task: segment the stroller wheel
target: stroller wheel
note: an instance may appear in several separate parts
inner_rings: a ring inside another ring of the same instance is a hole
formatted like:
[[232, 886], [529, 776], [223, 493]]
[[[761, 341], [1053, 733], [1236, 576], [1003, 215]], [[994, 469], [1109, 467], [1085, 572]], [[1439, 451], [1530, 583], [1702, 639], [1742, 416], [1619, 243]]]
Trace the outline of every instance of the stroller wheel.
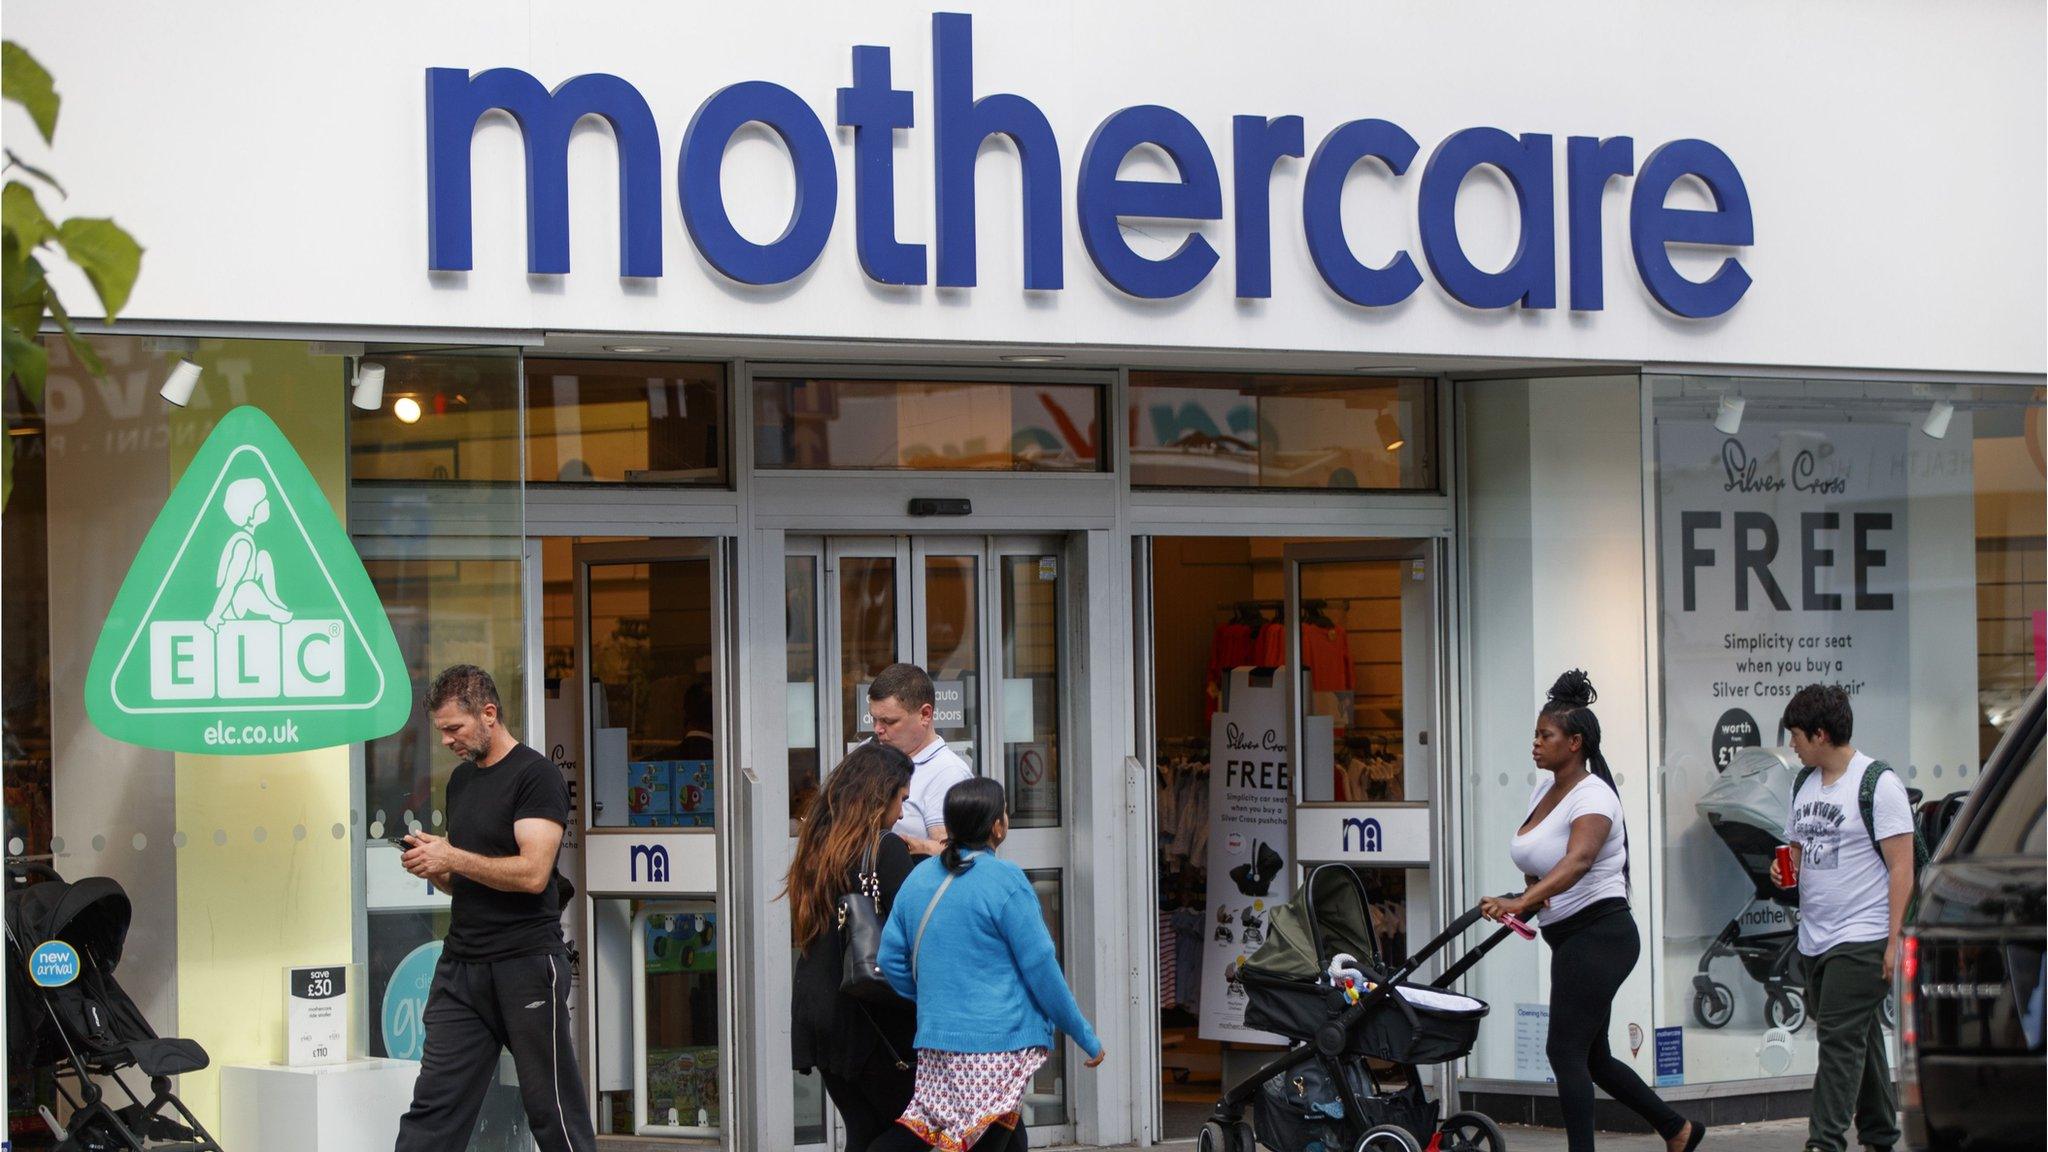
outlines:
[[1255, 1140], [1250, 1125], [1242, 1122], [1228, 1126], [1214, 1119], [1204, 1124], [1197, 1137], [1196, 1152], [1255, 1152]]
[[1452, 1114], [1440, 1127], [1442, 1152], [1506, 1152], [1506, 1142], [1504, 1134], [1497, 1124], [1485, 1114], [1473, 1111], [1462, 1111]]
[[1728, 985], [1718, 982], [1711, 982], [1706, 987], [1697, 989], [1693, 999], [1693, 1013], [1698, 1022], [1707, 1028], [1718, 1029], [1726, 1026], [1732, 1018], [1734, 1010], [1734, 1000], [1732, 990]]
[[1893, 993], [1888, 990], [1881, 1004], [1881, 1011], [1883, 1027], [1897, 1030], [1897, 1013], [1896, 1004]]
[[1766, 1018], [1768, 1026], [1783, 1029], [1789, 1032], [1798, 1032], [1807, 1020], [1807, 1008], [1804, 994], [1794, 989], [1787, 989], [1770, 997], [1766, 1005]]
[[1422, 1152], [1421, 1144], [1407, 1129], [1393, 1124], [1382, 1124], [1369, 1129], [1361, 1136], [1354, 1148], [1354, 1152]]

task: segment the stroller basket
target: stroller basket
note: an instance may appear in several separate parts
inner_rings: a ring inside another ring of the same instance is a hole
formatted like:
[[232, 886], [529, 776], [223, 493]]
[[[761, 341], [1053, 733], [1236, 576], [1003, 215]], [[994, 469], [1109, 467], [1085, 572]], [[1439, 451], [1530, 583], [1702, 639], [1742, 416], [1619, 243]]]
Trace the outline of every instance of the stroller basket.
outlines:
[[[1470, 1053], [1489, 1006], [1471, 997], [1425, 988], [1401, 986], [1384, 1006], [1368, 1015], [1349, 1031], [1346, 1053], [1406, 1064], [1432, 1064], [1463, 1057]], [[1265, 976], [1248, 967], [1240, 975], [1248, 997], [1244, 1024], [1300, 1040], [1313, 1039], [1318, 1029], [1344, 1012], [1349, 1004], [1342, 992], [1328, 985], [1294, 981]]]

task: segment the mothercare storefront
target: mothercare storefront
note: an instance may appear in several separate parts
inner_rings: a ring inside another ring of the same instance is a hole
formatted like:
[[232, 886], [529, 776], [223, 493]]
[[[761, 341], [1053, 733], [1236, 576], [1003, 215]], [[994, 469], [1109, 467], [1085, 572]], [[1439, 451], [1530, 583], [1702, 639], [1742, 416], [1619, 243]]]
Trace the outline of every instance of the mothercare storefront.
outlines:
[[[1236, 970], [1309, 863], [1359, 867], [1381, 951], [1398, 959], [1482, 896], [1520, 887], [1506, 850], [1535, 782], [1528, 737], [1545, 686], [1570, 666], [1589, 671], [1627, 818], [1643, 959], [1616, 1004], [1610, 1046], [1713, 1122], [1797, 1111], [1816, 1059], [1783, 907], [1754, 882], [1794, 774], [1779, 717], [1796, 686], [1823, 679], [1850, 689], [1859, 743], [1932, 800], [1963, 790], [2044, 664], [2042, 15], [2037, 7], [1872, 5], [1698, 12], [1589, 4], [1541, 12], [1329, 4], [1255, 20], [1231, 5], [707, 10], [537, 4], [436, 12], [376, 3], [318, 23], [263, 5], [193, 16], [118, 4], [87, 36], [75, 6], [11, 8], [8, 31], [51, 68], [66, 102], [58, 150], [9, 146], [64, 174], [73, 214], [115, 214], [149, 250], [121, 321], [89, 335], [99, 374], [53, 334], [41, 397], [9, 383], [4, 559], [7, 854], [121, 882], [135, 909], [118, 978], [160, 1032], [199, 1040], [213, 1060], [178, 1090], [230, 1148], [308, 1146], [265, 1125], [265, 1107], [355, 1076], [364, 1102], [318, 1132], [319, 1148], [386, 1148], [407, 1097], [448, 902], [400, 869], [389, 836], [443, 826], [451, 759], [416, 704], [426, 680], [458, 661], [494, 672], [514, 731], [558, 763], [574, 801], [563, 857], [584, 1092], [621, 1147], [820, 1148], [842, 1138], [815, 1078], [789, 1071], [789, 909], [775, 897], [819, 780], [867, 732], [866, 685], [899, 659], [932, 671], [940, 735], [1011, 798], [1009, 856], [1028, 871], [1075, 991], [1112, 1054], [1096, 1071], [1056, 1052], [1023, 1101], [1036, 1144], [1180, 1140], [1273, 1038], [1246, 1027]], [[1492, 1007], [1472, 1057], [1428, 1075], [1507, 1120], [1549, 1117], [1546, 948], [1511, 939], [1464, 979]], [[344, 1068], [294, 1067], [288, 968], [345, 975]], [[471, 1147], [529, 1146], [508, 1063]], [[47, 1078], [10, 1066], [8, 1111], [18, 1145], [35, 1147]], [[1939, 168], [1871, 168], [1909, 122], [1940, 144]]]

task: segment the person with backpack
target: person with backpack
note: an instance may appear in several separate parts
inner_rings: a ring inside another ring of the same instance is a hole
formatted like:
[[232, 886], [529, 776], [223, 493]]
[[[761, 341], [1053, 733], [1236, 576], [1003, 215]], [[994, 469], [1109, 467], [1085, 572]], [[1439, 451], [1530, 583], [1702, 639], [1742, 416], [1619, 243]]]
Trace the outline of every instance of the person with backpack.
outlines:
[[1798, 944], [1805, 965], [1807, 1012], [1817, 1021], [1818, 1057], [1806, 1149], [1810, 1152], [1843, 1152], [1852, 1120], [1864, 1149], [1890, 1150], [1901, 1136], [1880, 1013], [1897, 965], [1901, 929], [1924, 848], [1919, 845], [1907, 790], [1895, 771], [1852, 746], [1853, 714], [1848, 694], [1841, 686], [1814, 684], [1802, 688], [1787, 704], [1782, 723], [1804, 768], [1796, 780], [1784, 835], [1790, 846], [1790, 872], [1774, 861], [1771, 878], [1782, 888], [1798, 890], [1800, 909]]

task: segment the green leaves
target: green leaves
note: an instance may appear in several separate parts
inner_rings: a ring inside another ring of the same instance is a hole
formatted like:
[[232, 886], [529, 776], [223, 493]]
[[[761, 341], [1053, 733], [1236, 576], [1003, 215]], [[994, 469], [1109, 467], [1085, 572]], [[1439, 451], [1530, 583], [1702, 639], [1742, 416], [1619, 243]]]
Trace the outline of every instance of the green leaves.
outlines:
[[0, 45], [0, 97], [19, 104], [28, 112], [46, 143], [52, 143], [61, 101], [50, 75], [28, 52], [12, 41]]
[[[0, 195], [0, 286], [4, 292], [4, 371], [0, 383], [18, 382], [31, 409], [41, 409], [49, 355], [38, 337], [46, 316], [54, 319], [80, 365], [95, 377], [105, 376], [105, 367], [95, 351], [75, 330], [68, 312], [49, 282], [39, 252], [52, 244], [84, 274], [97, 296], [109, 324], [127, 302], [139, 273], [143, 248], [111, 219], [82, 217], [53, 221], [40, 204], [35, 189], [21, 180], [9, 180]], [[0, 98], [19, 104], [29, 114], [46, 143], [53, 143], [61, 100], [47, 71], [25, 50], [11, 40], [0, 44]], [[24, 163], [10, 148], [4, 151], [5, 166], [41, 182], [63, 197], [65, 191], [49, 173]], [[11, 495], [12, 435], [0, 438], [0, 508]]]
[[71, 218], [64, 221], [57, 229], [58, 238], [68, 258], [83, 271], [99, 297], [109, 324], [125, 304], [139, 273], [142, 248], [133, 238], [110, 219]]

